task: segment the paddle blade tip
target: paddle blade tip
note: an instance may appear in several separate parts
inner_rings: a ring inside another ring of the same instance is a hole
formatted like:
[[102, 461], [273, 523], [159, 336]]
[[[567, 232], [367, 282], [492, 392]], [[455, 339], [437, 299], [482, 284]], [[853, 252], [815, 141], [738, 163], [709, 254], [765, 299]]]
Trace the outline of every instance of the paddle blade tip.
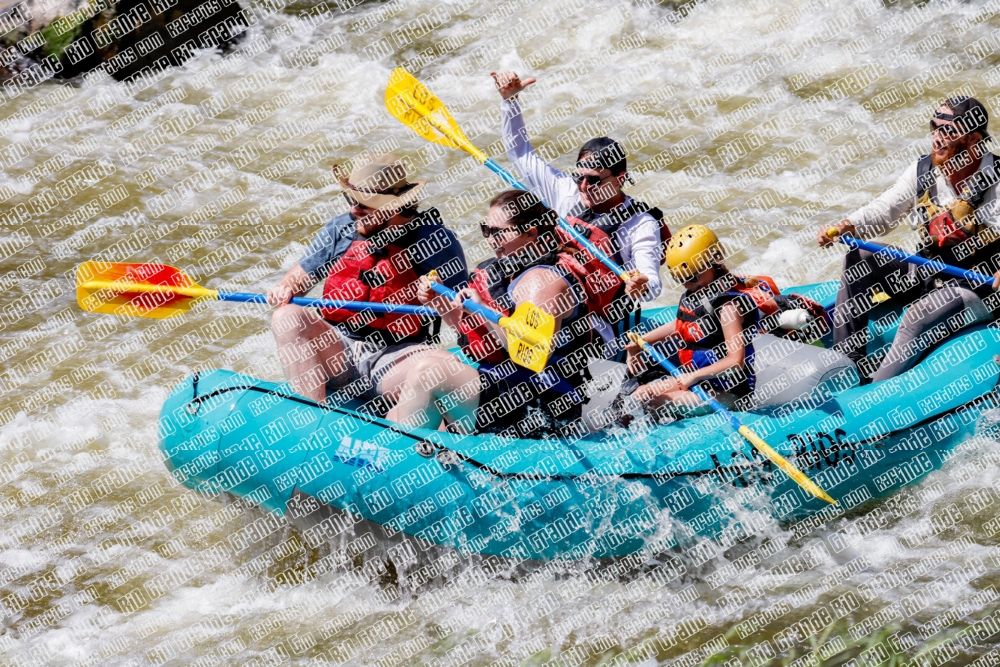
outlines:
[[76, 283], [78, 287], [85, 284], [100, 281], [111, 282], [162, 285], [173, 287], [197, 287], [196, 283], [181, 270], [169, 265], [146, 263], [124, 263], [93, 261], [89, 261], [78, 265], [76, 273]]
[[544, 369], [548, 361], [549, 356], [549, 346], [545, 345], [534, 345], [521, 339], [513, 338], [509, 340], [508, 349], [511, 359], [517, 364], [534, 372], [539, 373]]
[[508, 333], [508, 350], [512, 359], [518, 364], [535, 372], [541, 372], [545, 367], [551, 354], [555, 332], [555, 318], [528, 301], [520, 304], [509, 318], [503, 318], [500, 323]]
[[385, 94], [385, 102], [387, 110], [402, 123], [426, 140], [451, 148], [477, 151], [469, 142], [461, 128], [451, 115], [444, 103], [431, 92], [428, 88], [405, 69], [398, 66], [390, 75]]

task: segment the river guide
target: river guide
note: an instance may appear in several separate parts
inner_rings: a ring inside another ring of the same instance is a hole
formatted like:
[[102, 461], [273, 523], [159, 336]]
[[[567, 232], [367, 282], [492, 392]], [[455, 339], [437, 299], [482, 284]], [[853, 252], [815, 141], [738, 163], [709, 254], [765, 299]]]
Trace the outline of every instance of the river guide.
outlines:
[[[932, 151], [909, 166], [889, 190], [830, 229], [827, 225], [818, 231], [819, 245], [830, 245], [837, 234], [846, 234], [863, 240], [889, 233], [911, 210], [921, 238], [919, 254], [925, 258], [966, 269], [976, 266], [990, 266], [1000, 280], [1000, 203], [996, 200], [1000, 174], [997, 157], [985, 148], [990, 137], [987, 131], [988, 111], [978, 100], [967, 96], [946, 99], [939, 106], [930, 122]], [[945, 279], [933, 271], [918, 270], [914, 265], [894, 259], [871, 261], [872, 253], [852, 247], [845, 258], [834, 323], [835, 345], [857, 363], [864, 381], [878, 382], [895, 376], [912, 367], [929, 347], [972, 323], [992, 320], [1000, 310], [1000, 299], [989, 285], [972, 284], [960, 279]], [[870, 315], [878, 301], [889, 298], [911, 304], [894, 344], [870, 360], [865, 356]]]

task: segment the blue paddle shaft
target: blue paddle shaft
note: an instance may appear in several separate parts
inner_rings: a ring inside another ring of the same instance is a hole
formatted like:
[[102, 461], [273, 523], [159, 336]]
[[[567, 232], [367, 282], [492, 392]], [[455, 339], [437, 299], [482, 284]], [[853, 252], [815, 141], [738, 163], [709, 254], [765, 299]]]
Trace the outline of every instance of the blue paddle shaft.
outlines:
[[[497, 324], [500, 324], [501, 315], [495, 311], [487, 307], [477, 303], [469, 299], [465, 299], [462, 303], [465, 308]], [[441, 283], [431, 281], [430, 286], [436, 292], [454, 301], [459, 299], [458, 293]]]
[[[739, 420], [720, 403], [704, 391], [701, 387], [696, 384], [689, 388], [692, 392], [711, 407], [718, 413], [722, 415], [729, 420], [734, 429], [738, 430], [742, 424]], [[676, 378], [679, 378], [682, 374], [679, 368], [670, 362], [664, 355], [654, 348], [652, 344], [647, 344], [643, 346], [643, 350], [647, 353], [658, 363]]]
[[[587, 238], [582, 235], [569, 223], [560, 216], [558, 222], [565, 232], [616, 275], [620, 277], [625, 273], [624, 269], [590, 242]], [[506, 170], [489, 157], [484, 163], [489, 169], [501, 177], [506, 183], [515, 188], [525, 191], [531, 191], [528, 187], [516, 179]], [[543, 204], [548, 205], [538, 197]]]
[[[328, 309], [341, 309], [353, 311], [370, 311], [383, 313], [421, 315], [433, 317], [438, 317], [438, 313], [433, 308], [400, 304], [335, 300], [309, 298], [305, 297], [292, 297], [291, 303], [298, 306]], [[228, 301], [267, 304], [266, 295], [262, 294], [218, 291], [219, 300]]]
[[881, 246], [865, 242], [848, 235], [838, 235], [837, 240], [847, 246], [885, 255], [893, 258], [920, 266], [929, 266], [940, 272], [954, 277], [966, 279], [973, 283], [992, 284], [994, 277], [969, 270], [965, 270], [904, 252], [893, 248]]

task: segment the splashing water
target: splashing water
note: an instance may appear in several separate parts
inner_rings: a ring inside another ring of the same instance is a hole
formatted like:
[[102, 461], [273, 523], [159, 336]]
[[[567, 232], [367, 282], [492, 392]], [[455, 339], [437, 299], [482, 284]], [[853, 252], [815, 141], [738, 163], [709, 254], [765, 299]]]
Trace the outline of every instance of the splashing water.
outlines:
[[[510, 570], [495, 560], [440, 551], [413, 561], [398, 553], [390, 569], [353, 540], [312, 550], [297, 531], [240, 501], [203, 498], [177, 485], [157, 454], [157, 414], [170, 388], [192, 371], [222, 367], [272, 380], [282, 380], [265, 308], [212, 303], [176, 320], [130, 320], [80, 313], [73, 302], [73, 269], [87, 258], [174, 263], [207, 287], [263, 291], [294, 264], [321, 224], [344, 209], [329, 168], [360, 153], [392, 151], [407, 156], [417, 177], [430, 179], [426, 197], [461, 236], [471, 266], [490, 255], [475, 227], [501, 184], [462, 153], [422, 143], [384, 112], [382, 95], [391, 68], [406, 65], [445, 101], [472, 140], [500, 160], [499, 103], [488, 72], [511, 68], [539, 79], [521, 98], [529, 131], [538, 151], [567, 170], [581, 142], [604, 133], [625, 143], [635, 181], [629, 192], [664, 209], [672, 228], [700, 222], [718, 231], [741, 273], [770, 274], [782, 286], [836, 278], [841, 254], [815, 249], [815, 228], [842, 218], [890, 185], [929, 144], [925, 126], [936, 103], [957, 91], [975, 94], [992, 109], [998, 74], [992, 3], [768, 0], [686, 2], [441, 2], [414, 0], [354, 6], [300, 3], [269, 11], [229, 53], [203, 52], [181, 67], [129, 85], [91, 78], [75, 85], [44, 83], [0, 107], [3, 315], [0, 336], [3, 400], [0, 410], [0, 602], [4, 609], [0, 654], [8, 664], [411, 664], [672, 663], [677, 664], [878, 664], [894, 655], [917, 664], [970, 664], [996, 641], [997, 504], [998, 442], [988, 426], [920, 484], [833, 520], [790, 529], [768, 521], [751, 541], [723, 550], [709, 542], [644, 561], [552, 563]], [[161, 590], [154, 600], [138, 600], [133, 590]], [[907, 244], [911, 231], [900, 228], [888, 240]], [[675, 304], [679, 291], [668, 287], [660, 301]]]

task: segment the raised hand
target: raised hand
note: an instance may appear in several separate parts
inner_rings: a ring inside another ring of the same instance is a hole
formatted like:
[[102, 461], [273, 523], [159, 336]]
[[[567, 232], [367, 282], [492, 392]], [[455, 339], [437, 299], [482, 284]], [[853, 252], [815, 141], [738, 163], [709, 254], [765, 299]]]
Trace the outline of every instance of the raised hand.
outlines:
[[530, 85], [537, 81], [534, 77], [526, 79], [522, 82], [519, 77], [515, 72], [508, 71], [506, 72], [489, 72], [497, 88], [504, 100], [514, 98], [521, 92]]

